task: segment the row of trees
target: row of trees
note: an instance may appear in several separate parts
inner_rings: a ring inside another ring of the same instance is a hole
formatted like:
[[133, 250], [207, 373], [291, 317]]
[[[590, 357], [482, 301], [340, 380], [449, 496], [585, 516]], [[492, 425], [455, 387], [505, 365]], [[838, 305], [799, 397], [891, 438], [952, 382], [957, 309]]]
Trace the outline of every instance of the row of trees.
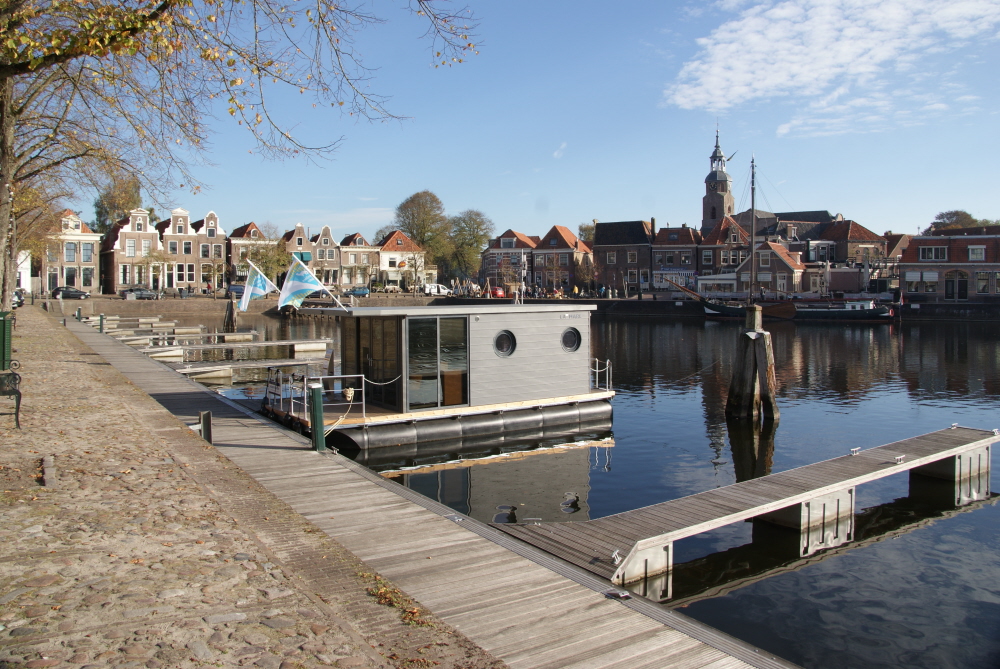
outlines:
[[924, 230], [922, 234], [931, 234], [934, 230], [988, 226], [995, 226], [1000, 225], [1000, 219], [977, 219], [967, 212], [963, 210], [949, 210], [937, 214], [929, 227]]
[[375, 235], [375, 244], [396, 229], [400, 230], [426, 251], [426, 264], [436, 264], [441, 275], [464, 279], [476, 277], [480, 267], [482, 250], [494, 235], [494, 224], [484, 213], [471, 208], [453, 216], [447, 216], [442, 201], [428, 189], [407, 197], [396, 209], [393, 223], [379, 229]]
[[[0, 193], [0, 309], [9, 309], [17, 258], [27, 222], [34, 218], [57, 222], [60, 201], [82, 191], [96, 192], [134, 176], [154, 200], [165, 200], [177, 187], [196, 191], [200, 186], [190, 167], [204, 161], [208, 121], [220, 107], [250, 134], [258, 155], [315, 159], [330, 156], [342, 139], [322, 136], [313, 142], [293, 135], [269, 104], [276, 95], [285, 109], [292, 100], [301, 100], [301, 107], [285, 111], [297, 123], [320, 108], [369, 119], [392, 118], [384, 99], [370, 92], [369, 73], [355, 47], [357, 34], [383, 21], [364, 6], [327, 0], [305, 3], [229, 0], [0, 0]], [[468, 11], [452, 11], [446, 0], [411, 0], [406, 7], [425, 27], [435, 65], [458, 63], [475, 50]]]

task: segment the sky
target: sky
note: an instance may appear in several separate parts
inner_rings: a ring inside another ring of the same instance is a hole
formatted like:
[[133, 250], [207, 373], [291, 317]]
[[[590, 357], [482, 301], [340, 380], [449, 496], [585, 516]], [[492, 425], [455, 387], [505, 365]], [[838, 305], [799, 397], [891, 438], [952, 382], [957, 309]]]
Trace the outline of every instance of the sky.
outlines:
[[[695, 2], [473, 0], [468, 5], [478, 19], [477, 55], [457, 66], [436, 68], [421, 26], [396, 3], [378, 3], [372, 8], [388, 21], [362, 34], [357, 46], [374, 72], [370, 90], [390, 97], [387, 108], [404, 119], [372, 123], [330, 112], [302, 114], [296, 100], [278, 101], [294, 134], [307, 139], [343, 139], [333, 160], [311, 163], [304, 160], [266, 161], [256, 155], [251, 137], [220, 111], [205, 165], [195, 171], [207, 187], [196, 195], [178, 188], [167, 206], [181, 206], [198, 219], [214, 210], [226, 231], [253, 220], [287, 230], [299, 222], [315, 231], [328, 224], [338, 236], [360, 231], [366, 237], [392, 220], [397, 204], [424, 188], [438, 194], [449, 215], [476, 208], [493, 220], [497, 234], [509, 228], [541, 236], [557, 223], [575, 231], [581, 222], [656, 219], [657, 227], [701, 224], [701, 200], [717, 127], [733, 178], [737, 210], [749, 209], [749, 161], [754, 155], [758, 168], [758, 208], [773, 211], [830, 210], [876, 231], [916, 233], [943, 210], [965, 209], [978, 218], [1000, 219], [996, 190], [1000, 144], [1000, 0], [703, 0]], [[92, 219], [92, 194], [75, 204], [86, 221]]]

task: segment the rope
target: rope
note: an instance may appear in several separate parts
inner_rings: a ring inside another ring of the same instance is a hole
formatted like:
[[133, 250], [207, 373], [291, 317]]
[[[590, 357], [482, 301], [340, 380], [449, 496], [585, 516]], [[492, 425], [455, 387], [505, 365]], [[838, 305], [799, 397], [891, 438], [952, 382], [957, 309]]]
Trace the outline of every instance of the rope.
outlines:
[[365, 382], [374, 385], [380, 385], [378, 386], [388, 385], [394, 383], [400, 379], [401, 379], [401, 374], [396, 377], [396, 378], [389, 381], [380, 383], [381, 382], [375, 382], [365, 378], [364, 379]]

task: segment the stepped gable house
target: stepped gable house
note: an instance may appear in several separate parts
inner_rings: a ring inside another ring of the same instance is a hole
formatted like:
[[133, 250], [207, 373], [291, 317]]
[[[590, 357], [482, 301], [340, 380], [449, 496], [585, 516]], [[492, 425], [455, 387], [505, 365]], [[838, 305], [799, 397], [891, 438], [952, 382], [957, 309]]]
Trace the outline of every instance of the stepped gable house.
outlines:
[[[73, 287], [88, 293], [99, 292], [99, 280], [101, 235], [92, 231], [84, 222], [71, 211], [67, 209], [63, 213], [61, 218], [59, 232], [49, 238], [45, 254], [41, 257], [40, 275], [43, 281], [42, 288], [49, 292], [60, 286]], [[22, 285], [27, 288], [27, 282]]]
[[648, 221], [596, 222], [593, 249], [596, 281], [610, 288], [620, 290], [626, 287], [630, 290], [637, 290], [648, 285], [651, 269], [652, 243], [655, 237], [655, 218]]
[[339, 281], [340, 259], [339, 246], [329, 226], [324, 225], [319, 233], [310, 239], [313, 251], [313, 256], [310, 267], [318, 279], [326, 286], [337, 285]]
[[157, 291], [172, 286], [173, 276], [167, 277], [167, 272], [173, 272], [173, 263], [164, 263], [161, 256], [164, 250], [159, 233], [149, 219], [149, 211], [140, 208], [130, 211], [128, 215], [112, 225], [101, 242], [100, 260], [101, 270], [101, 291], [106, 294], [116, 294], [121, 290], [136, 285], [146, 286]]
[[225, 252], [225, 237], [216, 214], [210, 211], [203, 219], [191, 222], [188, 210], [178, 208], [171, 211], [171, 217], [156, 224], [160, 241], [168, 262], [164, 288], [183, 288], [187, 291], [207, 292], [209, 288], [223, 288], [228, 273]]
[[977, 227], [935, 230], [929, 235], [913, 236], [903, 254], [899, 266], [900, 274], [905, 286], [904, 296], [907, 302], [957, 302], [970, 301], [1000, 303], [1000, 226], [981, 226]]
[[503, 286], [517, 282], [532, 283], [534, 279], [533, 268], [533, 251], [542, 239], [537, 236], [531, 236], [509, 229], [496, 238], [491, 240], [481, 255], [481, 280], [484, 285], [488, 281], [491, 286]]
[[554, 225], [536, 245], [532, 252], [532, 266], [535, 284], [544, 288], [559, 288], [565, 291], [580, 283], [589, 284], [592, 280], [592, 250], [588, 244], [578, 239], [574, 233], [564, 226]]

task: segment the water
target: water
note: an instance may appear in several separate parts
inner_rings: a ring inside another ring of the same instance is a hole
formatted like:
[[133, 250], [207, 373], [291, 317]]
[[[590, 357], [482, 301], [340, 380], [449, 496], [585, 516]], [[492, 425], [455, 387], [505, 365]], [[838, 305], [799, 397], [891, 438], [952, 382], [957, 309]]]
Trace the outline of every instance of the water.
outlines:
[[[846, 454], [853, 447], [867, 448], [959, 424], [984, 429], [1000, 427], [1000, 350], [994, 324], [813, 325], [767, 324], [774, 341], [781, 419], [773, 438], [773, 451], [753, 462], [731, 437], [723, 413], [739, 324], [594, 317], [594, 356], [614, 364], [614, 442], [553, 449], [551, 443], [510, 445], [482, 452], [486, 459], [468, 459], [471, 454], [436, 456], [433, 466], [399, 472], [393, 478], [484, 522], [514, 512], [516, 517], [560, 521], [596, 518], [734, 483], [761, 469], [777, 472]], [[908, 506], [905, 473], [858, 487], [857, 510], [871, 522], [870, 536], [858, 536], [858, 548], [837, 549], [803, 564], [750, 552], [751, 523], [740, 523], [676, 543], [675, 571], [675, 592], [697, 589], [696, 578], [718, 584], [759, 562], [774, 576], [721, 586], [719, 596], [683, 598], [683, 613], [806, 667], [1000, 667], [1000, 507], [987, 502], [954, 514]], [[281, 338], [322, 336], [333, 324], [309, 321], [282, 332]]]

